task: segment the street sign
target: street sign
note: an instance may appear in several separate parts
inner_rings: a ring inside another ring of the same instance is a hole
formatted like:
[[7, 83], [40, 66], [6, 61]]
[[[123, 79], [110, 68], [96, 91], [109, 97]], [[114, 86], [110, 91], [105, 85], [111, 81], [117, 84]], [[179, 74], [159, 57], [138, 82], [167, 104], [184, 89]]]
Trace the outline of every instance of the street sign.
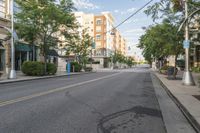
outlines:
[[188, 40], [184, 40], [183, 43], [183, 47], [185, 48], [189, 48], [190, 46], [190, 41]]

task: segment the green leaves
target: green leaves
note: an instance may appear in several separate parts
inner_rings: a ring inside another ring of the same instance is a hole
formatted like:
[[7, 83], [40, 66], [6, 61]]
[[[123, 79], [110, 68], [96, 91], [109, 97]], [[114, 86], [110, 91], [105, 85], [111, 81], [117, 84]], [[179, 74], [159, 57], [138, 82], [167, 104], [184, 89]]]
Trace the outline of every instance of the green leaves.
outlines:
[[120, 52], [116, 51], [114, 54], [114, 55], [111, 56], [112, 60], [112, 61], [114, 64], [118, 62], [121, 63], [123, 63], [128, 64], [126, 63], [132, 64], [129, 62], [133, 62], [133, 59], [131, 58], [127, 58], [122, 54]]
[[183, 52], [182, 42], [183, 40], [183, 35], [179, 34], [177, 34], [177, 29], [178, 27], [166, 21], [163, 22], [163, 23], [150, 27], [142, 37], [141, 35], [140, 41], [140, 45], [139, 43], [138, 47], [143, 49], [143, 54], [146, 60], [150, 62], [151, 62], [153, 58], [159, 58], [166, 57], [169, 55], [178, 55]]
[[[65, 34], [70, 34], [69, 31], [73, 31], [73, 29], [77, 27], [75, 23], [75, 18], [73, 14], [72, 13], [73, 8], [74, 10], [73, 4], [71, 0], [62, 0], [58, 1], [52, 0], [25, 0], [27, 1], [21, 0], [16, 0], [16, 1], [20, 8], [20, 12], [18, 12], [15, 16], [16, 20], [16, 24], [15, 25], [20, 38], [30, 43], [34, 43], [38, 42], [37, 45], [40, 45], [42, 51], [44, 55], [49, 48], [49, 47], [53, 47], [52, 44], [56, 46], [59, 36], [54, 35], [60, 31], [60, 27], [63, 26], [63, 27], [68, 30], [65, 30]], [[49, 43], [52, 39], [53, 38], [54, 43]]]

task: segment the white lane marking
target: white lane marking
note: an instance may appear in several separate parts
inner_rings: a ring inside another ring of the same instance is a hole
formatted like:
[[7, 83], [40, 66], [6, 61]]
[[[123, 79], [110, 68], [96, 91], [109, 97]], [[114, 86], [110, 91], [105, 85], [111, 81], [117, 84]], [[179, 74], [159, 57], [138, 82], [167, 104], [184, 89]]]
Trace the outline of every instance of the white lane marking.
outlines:
[[33, 94], [31, 95], [18, 98], [12, 100], [4, 101], [0, 103], [0, 107], [12, 104], [19, 102], [24, 101], [38, 97], [46, 95], [57, 92], [62, 91], [66, 89], [74, 87], [83, 85], [89, 83], [104, 79], [108, 78], [113, 77], [120, 74], [121, 73], [116, 73], [114, 74], [102, 77], [95, 79], [82, 82], [70, 85], [64, 87], [58, 88], [43, 92], [35, 94]]

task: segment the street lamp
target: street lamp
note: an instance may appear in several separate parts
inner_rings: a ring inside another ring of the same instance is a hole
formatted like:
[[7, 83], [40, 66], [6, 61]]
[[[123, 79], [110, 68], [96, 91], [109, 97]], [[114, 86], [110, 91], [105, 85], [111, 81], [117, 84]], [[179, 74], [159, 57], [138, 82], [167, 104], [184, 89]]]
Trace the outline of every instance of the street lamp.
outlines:
[[16, 78], [15, 63], [15, 47], [14, 40], [15, 42], [14, 37], [14, 0], [11, 0], [11, 69], [10, 73], [9, 78], [12, 79]]
[[93, 63], [92, 54], [93, 54], [92, 50], [95, 49], [96, 45], [94, 39], [92, 40], [91, 51], [91, 63], [90, 61], [91, 65], [91, 69], [92, 67], [92, 61]]
[[183, 80], [182, 81], [184, 85], [195, 85], [195, 83], [191, 73], [189, 69], [190, 68], [189, 55], [190, 55], [189, 52], [190, 41], [189, 40], [189, 31], [188, 16], [188, 0], [184, 0], [185, 4], [185, 17], [187, 20], [185, 22], [185, 38], [184, 42], [185, 54], [185, 71], [183, 76]]

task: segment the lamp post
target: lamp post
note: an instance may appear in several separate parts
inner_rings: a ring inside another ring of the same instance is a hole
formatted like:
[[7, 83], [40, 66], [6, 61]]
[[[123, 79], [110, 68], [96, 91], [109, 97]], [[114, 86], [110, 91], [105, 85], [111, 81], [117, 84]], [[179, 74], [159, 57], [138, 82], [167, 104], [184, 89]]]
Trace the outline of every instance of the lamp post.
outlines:
[[90, 62], [90, 66], [92, 69], [92, 46], [91, 48], [91, 52], [90, 55], [91, 53], [90, 57], [91, 55], [90, 59], [91, 58]]
[[0, 25], [0, 29], [1, 28], [9, 32], [10, 34], [11, 32], [11, 69], [10, 73], [9, 78], [12, 79], [16, 78], [15, 63], [15, 47], [14, 42], [18, 41], [18, 37], [15, 31], [14, 30], [14, 0], [11, 0], [10, 8], [11, 10], [11, 29], [7, 27]]
[[95, 49], [96, 45], [95, 42], [94, 38], [92, 41], [91, 48], [91, 63], [90, 61], [91, 65], [90, 63], [92, 69], [92, 64], [93, 60], [92, 57], [93, 59], [92, 54], [93, 54], [92, 50]]
[[112, 63], [111, 69], [113, 70], [115, 66], [114, 67], [114, 63], [113, 59], [116, 53], [116, 29], [114, 28], [111, 32], [110, 34], [113, 36], [113, 40], [114, 44], [113, 42], [114, 46], [114, 55], [112, 52], [111, 56], [112, 54], [111, 59], [111, 65]]
[[9, 78], [12, 79], [16, 78], [15, 63], [15, 47], [14, 40], [15, 42], [14, 37], [14, 0], [11, 0], [11, 69], [10, 73]]
[[189, 36], [189, 30], [188, 19], [187, 19], [188, 17], [188, 0], [184, 0], [185, 6], [185, 18], [188, 20], [185, 22], [185, 39], [184, 43], [185, 53], [185, 71], [183, 77], [182, 83], [185, 85], [195, 85], [192, 75], [189, 69], [190, 67], [190, 63], [189, 54], [190, 56], [189, 51], [189, 43], [190, 45]]

